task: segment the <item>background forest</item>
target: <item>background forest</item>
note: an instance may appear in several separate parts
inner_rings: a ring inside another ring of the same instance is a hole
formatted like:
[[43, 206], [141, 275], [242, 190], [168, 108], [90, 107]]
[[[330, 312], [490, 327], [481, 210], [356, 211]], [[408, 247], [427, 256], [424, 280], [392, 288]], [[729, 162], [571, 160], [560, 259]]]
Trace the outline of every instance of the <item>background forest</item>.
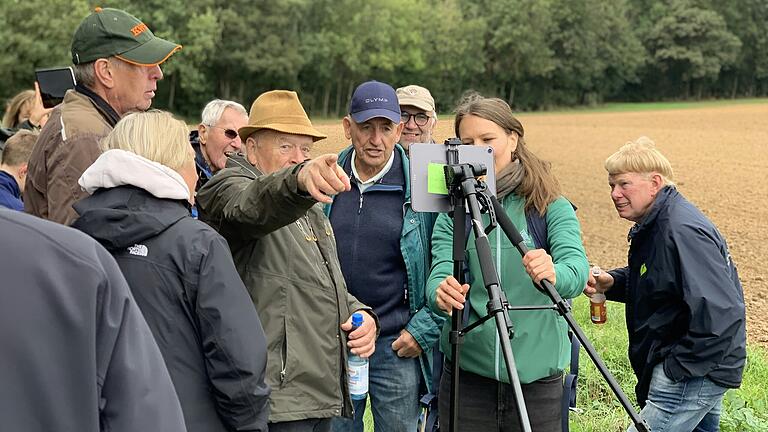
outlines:
[[34, 68], [68, 65], [71, 36], [79, 21], [96, 5], [123, 8], [143, 20], [157, 34], [182, 44], [185, 48], [164, 65], [165, 79], [153, 106], [195, 118], [208, 100], [218, 97], [240, 101], [247, 105], [262, 91], [279, 88], [296, 89], [312, 117], [330, 117], [342, 115], [354, 87], [364, 80], [377, 79], [399, 86], [416, 82], [431, 89], [441, 112], [448, 112], [464, 90], [473, 89], [508, 100], [516, 110], [537, 110], [563, 106], [592, 105], [608, 101], [647, 101], [712, 98], [760, 97], [768, 95], [768, 0], [381, 0], [377, 1], [343, 0], [104, 0], [0, 0], [0, 39], [5, 55], [0, 57], [0, 101], [32, 85]]

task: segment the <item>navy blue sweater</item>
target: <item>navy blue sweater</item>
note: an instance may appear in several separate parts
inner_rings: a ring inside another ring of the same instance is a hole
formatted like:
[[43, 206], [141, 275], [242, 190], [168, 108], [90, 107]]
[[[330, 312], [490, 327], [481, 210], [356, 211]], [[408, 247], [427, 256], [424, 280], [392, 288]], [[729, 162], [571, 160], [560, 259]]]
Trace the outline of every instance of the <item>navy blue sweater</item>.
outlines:
[[403, 222], [403, 211], [405, 179], [400, 155], [395, 151], [395, 160], [387, 174], [361, 194], [351, 170], [351, 157], [342, 168], [351, 177], [352, 189], [335, 197], [330, 218], [336, 237], [339, 259], [348, 289], [358, 300], [373, 308], [380, 321], [382, 336], [393, 335], [405, 327], [410, 317], [407, 296], [407, 274], [400, 247], [400, 241]]
[[15, 210], [22, 211], [24, 210], [23, 203], [21, 199], [21, 192], [18, 184], [13, 176], [4, 171], [0, 171], [0, 207], [4, 207]]

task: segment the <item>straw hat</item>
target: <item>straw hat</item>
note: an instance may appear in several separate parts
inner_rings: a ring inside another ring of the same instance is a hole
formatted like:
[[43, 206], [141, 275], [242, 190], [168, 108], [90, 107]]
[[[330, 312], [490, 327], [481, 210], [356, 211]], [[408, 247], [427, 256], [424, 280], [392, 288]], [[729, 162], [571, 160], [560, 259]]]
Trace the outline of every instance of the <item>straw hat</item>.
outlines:
[[290, 134], [310, 136], [314, 142], [328, 137], [316, 130], [313, 126], [300, 102], [296, 92], [283, 90], [273, 90], [261, 94], [252, 104], [249, 117], [248, 124], [237, 131], [243, 142], [256, 131], [263, 129], [267, 129]]

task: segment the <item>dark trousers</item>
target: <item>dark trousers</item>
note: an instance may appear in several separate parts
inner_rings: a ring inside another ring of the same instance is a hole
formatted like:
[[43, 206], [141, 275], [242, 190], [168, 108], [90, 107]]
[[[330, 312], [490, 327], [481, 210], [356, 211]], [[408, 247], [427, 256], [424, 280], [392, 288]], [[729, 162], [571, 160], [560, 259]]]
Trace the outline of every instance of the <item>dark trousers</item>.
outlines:
[[312, 419], [275, 423], [269, 423], [268, 426], [270, 432], [331, 432], [331, 418], [325, 418], [323, 419]]
[[[460, 375], [459, 424], [458, 431], [463, 432], [475, 432], [479, 431], [490, 432], [516, 432], [521, 430], [514, 393], [512, 386], [498, 381], [461, 370]], [[563, 385], [562, 372], [530, 383], [521, 385], [531, 426], [532, 432], [561, 432], [561, 401], [563, 393]], [[441, 429], [447, 430], [450, 414], [450, 396], [452, 379], [450, 365], [446, 362], [441, 378], [438, 403]]]

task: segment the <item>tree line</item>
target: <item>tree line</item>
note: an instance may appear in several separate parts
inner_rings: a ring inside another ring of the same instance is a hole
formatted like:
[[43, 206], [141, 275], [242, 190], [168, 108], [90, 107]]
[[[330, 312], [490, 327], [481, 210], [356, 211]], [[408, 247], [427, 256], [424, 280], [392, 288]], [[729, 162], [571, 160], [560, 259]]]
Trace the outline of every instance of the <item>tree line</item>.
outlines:
[[[415, 83], [431, 89], [440, 111], [447, 112], [464, 91], [472, 89], [507, 100], [517, 110], [546, 109], [559, 106], [589, 105], [609, 101], [650, 101], [684, 99], [754, 97], [768, 95], [768, 0], [385, 0], [371, 1], [349, 0], [114, 0], [97, 5], [121, 8], [140, 18], [158, 35], [182, 44], [185, 48], [163, 65], [164, 76], [154, 106], [195, 118], [207, 101], [215, 97], [237, 100], [247, 105], [262, 91], [279, 88], [297, 90], [310, 115], [323, 117], [343, 114], [355, 85], [374, 78], [398, 86]], [[71, 64], [69, 48], [74, 29], [97, 3], [89, 0], [1, 0], [0, 5], [0, 42], [6, 55], [0, 56], [0, 101], [32, 85], [34, 68]]]

